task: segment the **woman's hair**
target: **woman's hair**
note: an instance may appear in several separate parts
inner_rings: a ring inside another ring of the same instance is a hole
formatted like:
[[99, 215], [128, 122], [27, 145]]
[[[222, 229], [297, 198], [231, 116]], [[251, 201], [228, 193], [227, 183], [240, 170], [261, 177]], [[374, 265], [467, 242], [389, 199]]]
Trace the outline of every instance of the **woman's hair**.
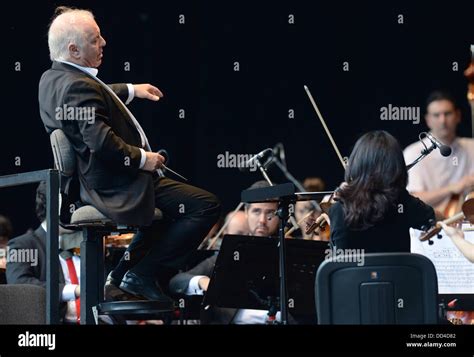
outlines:
[[388, 211], [394, 207], [401, 192], [406, 188], [408, 177], [403, 154], [398, 141], [386, 131], [373, 131], [365, 134], [357, 141], [349, 159], [345, 174], [347, 185], [340, 190], [339, 197], [342, 202], [347, 226], [353, 229], [362, 230], [369, 228], [382, 219]]

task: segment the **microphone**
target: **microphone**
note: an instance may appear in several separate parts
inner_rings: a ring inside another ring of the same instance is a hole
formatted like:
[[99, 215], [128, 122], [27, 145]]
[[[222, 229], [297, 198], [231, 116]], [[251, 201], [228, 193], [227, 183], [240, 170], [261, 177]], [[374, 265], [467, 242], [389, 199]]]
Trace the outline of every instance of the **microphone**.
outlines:
[[243, 165], [239, 167], [239, 170], [243, 172], [250, 171], [255, 171], [258, 166], [261, 166], [265, 168], [270, 163], [272, 158], [273, 158], [273, 149], [269, 148], [263, 150], [249, 159], [249, 160], [245, 161]]
[[448, 146], [442, 143], [435, 137], [430, 133], [425, 133], [427, 138], [431, 141], [433, 145], [437, 147], [439, 149], [442, 156], [447, 157], [451, 155], [452, 151], [452, 149]]
[[[430, 133], [424, 132], [419, 133], [419, 139], [420, 143], [425, 147], [422, 149], [420, 154], [413, 162], [406, 166], [407, 171], [413, 167], [424, 158], [432, 152], [435, 148], [439, 149], [442, 156], [447, 157], [452, 153], [452, 149], [448, 146], [442, 143], [435, 137]], [[432, 145], [428, 148], [423, 139], [423, 134], [431, 141]]]
[[274, 159], [277, 158], [279, 159], [282, 164], [285, 168], [287, 167], [286, 162], [286, 158], [285, 151], [284, 147], [282, 143], [278, 143], [274, 146], [273, 151]]

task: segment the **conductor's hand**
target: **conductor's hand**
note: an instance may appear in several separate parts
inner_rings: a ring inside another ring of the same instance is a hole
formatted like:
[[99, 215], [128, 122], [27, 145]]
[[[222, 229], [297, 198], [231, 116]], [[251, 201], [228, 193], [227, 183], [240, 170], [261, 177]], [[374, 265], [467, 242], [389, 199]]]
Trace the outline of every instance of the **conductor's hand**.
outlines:
[[147, 99], [154, 101], [158, 101], [162, 96], [163, 98], [163, 94], [158, 88], [147, 83], [148, 84], [135, 84], [133, 85], [135, 94], [135, 97]]
[[157, 153], [151, 152], [146, 152], [146, 159], [145, 163], [143, 167], [143, 170], [151, 172], [156, 170], [157, 169], [161, 168], [165, 161], [165, 158], [161, 155]]

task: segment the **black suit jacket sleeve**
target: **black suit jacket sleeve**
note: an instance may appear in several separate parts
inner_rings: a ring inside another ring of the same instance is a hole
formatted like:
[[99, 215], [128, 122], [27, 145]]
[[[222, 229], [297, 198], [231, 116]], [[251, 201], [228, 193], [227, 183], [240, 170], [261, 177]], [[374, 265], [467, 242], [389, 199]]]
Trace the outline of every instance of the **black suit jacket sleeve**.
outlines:
[[[141, 152], [139, 148], [128, 144], [118, 136], [115, 133], [109, 124], [108, 110], [100, 84], [88, 78], [80, 78], [72, 82], [66, 92], [64, 102], [68, 107], [89, 109], [93, 108], [95, 115], [93, 120], [75, 120], [82, 135], [84, 142], [91, 151], [91, 155], [95, 155], [100, 161], [115, 168], [121, 168], [135, 171], [139, 168], [141, 157]], [[114, 90], [120, 92], [125, 96], [126, 85], [114, 85]]]
[[127, 100], [129, 96], [129, 92], [127, 84], [121, 83], [117, 83], [119, 84], [108, 84], [108, 85], [121, 100], [122, 102], [126, 103]]
[[171, 279], [169, 284], [169, 288], [172, 293], [179, 294], [184, 294], [188, 288], [190, 280], [194, 277], [200, 275], [211, 277], [216, 261], [217, 255], [208, 258], [197, 265], [193, 268], [186, 272], [180, 273], [175, 276]]

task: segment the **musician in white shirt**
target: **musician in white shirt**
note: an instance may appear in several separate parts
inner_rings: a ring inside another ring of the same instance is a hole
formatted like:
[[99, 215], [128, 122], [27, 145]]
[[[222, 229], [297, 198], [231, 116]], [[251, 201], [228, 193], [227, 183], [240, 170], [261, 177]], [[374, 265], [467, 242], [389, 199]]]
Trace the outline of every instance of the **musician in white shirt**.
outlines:
[[[444, 216], [450, 200], [454, 195], [462, 195], [469, 192], [474, 186], [474, 139], [456, 136], [456, 130], [461, 120], [461, 113], [454, 99], [449, 93], [438, 91], [428, 96], [425, 119], [432, 135], [444, 144], [451, 147], [453, 153], [448, 157], [443, 157], [437, 149], [409, 170], [409, 179], [407, 189], [412, 195], [416, 196], [428, 204], [434, 207], [439, 216]], [[423, 143], [417, 142], [408, 146], [404, 151], [405, 160], [407, 164], [413, 162], [420, 154], [423, 148]], [[430, 146], [429, 139], [424, 139], [425, 145]]]

